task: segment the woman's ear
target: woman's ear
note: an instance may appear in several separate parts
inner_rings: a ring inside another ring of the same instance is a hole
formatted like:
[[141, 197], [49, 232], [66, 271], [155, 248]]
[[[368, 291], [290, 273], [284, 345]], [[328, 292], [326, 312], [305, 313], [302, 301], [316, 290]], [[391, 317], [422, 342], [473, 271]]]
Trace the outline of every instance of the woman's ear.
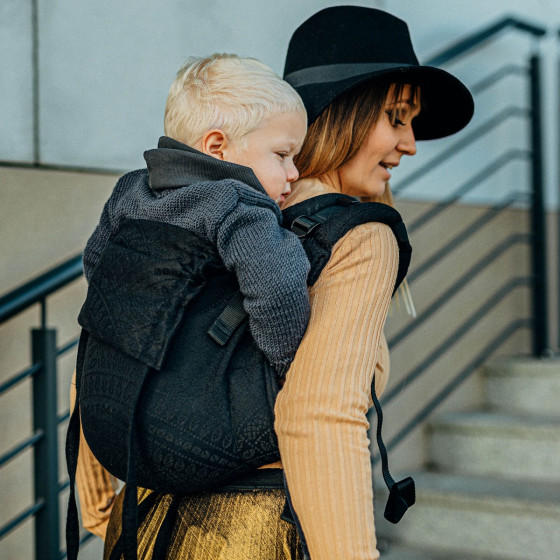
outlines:
[[200, 151], [217, 159], [224, 160], [224, 153], [228, 146], [228, 140], [226, 135], [221, 129], [214, 129], [205, 133], [202, 138], [200, 144]]

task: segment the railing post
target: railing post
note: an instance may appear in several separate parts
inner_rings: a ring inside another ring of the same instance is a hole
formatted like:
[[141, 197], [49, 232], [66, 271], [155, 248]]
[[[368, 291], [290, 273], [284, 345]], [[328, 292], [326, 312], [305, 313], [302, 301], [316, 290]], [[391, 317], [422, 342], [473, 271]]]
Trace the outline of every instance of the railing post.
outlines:
[[533, 324], [533, 355], [539, 357], [545, 355], [549, 349], [548, 328], [547, 284], [546, 257], [546, 216], [544, 204], [543, 173], [541, 88], [540, 67], [540, 58], [535, 53], [530, 60], [530, 96], [531, 118], [532, 184], [531, 230], [532, 236], [532, 264], [533, 286], [532, 302]]
[[44, 328], [32, 330], [32, 363], [40, 362], [42, 366], [33, 378], [33, 408], [34, 430], [44, 435], [34, 446], [34, 485], [36, 502], [43, 501], [44, 507], [35, 515], [35, 560], [57, 560], [60, 554], [59, 529], [58, 468], [58, 441], [56, 363], [56, 330]]

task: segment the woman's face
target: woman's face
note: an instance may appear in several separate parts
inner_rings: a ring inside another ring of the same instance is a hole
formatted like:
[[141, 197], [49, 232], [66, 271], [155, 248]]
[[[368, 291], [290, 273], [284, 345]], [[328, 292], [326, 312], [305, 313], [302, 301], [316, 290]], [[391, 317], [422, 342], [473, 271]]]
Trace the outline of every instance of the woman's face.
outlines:
[[411, 124], [413, 118], [419, 114], [420, 108], [420, 99], [411, 97], [411, 85], [405, 85], [398, 99], [394, 101], [394, 86], [390, 89], [381, 115], [378, 121], [372, 126], [364, 143], [352, 159], [337, 170], [340, 187], [342, 192], [351, 196], [376, 197], [380, 196], [384, 193], [387, 181], [391, 178], [391, 171], [394, 167], [398, 166], [403, 155], [414, 155], [416, 151], [415, 139]]

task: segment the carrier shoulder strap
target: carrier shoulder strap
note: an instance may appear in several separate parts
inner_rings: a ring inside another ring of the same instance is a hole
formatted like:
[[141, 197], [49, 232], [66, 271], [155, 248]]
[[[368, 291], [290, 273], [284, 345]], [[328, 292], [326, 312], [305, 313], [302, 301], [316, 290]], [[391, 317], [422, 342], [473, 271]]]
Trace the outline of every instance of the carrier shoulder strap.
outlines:
[[67, 555], [68, 560], [77, 560], [80, 543], [79, 520], [75, 491], [75, 486], [80, 440], [80, 418], [79, 399], [81, 384], [81, 379], [88, 338], [88, 332], [82, 329], [79, 341], [77, 355], [76, 376], [75, 380], [76, 386], [76, 395], [74, 409], [72, 410], [67, 432], [65, 449], [67, 468], [69, 476], [69, 494], [66, 525], [66, 533]]
[[369, 222], [382, 223], [390, 227], [397, 241], [399, 252], [399, 265], [394, 290], [395, 292], [406, 275], [410, 261], [411, 250], [405, 226], [399, 213], [392, 207], [379, 203], [362, 203], [350, 196], [333, 193], [314, 197], [283, 210], [283, 226], [296, 234], [301, 240], [311, 264], [311, 269], [308, 279], [309, 286], [314, 284], [331, 256], [332, 247], [347, 233], [356, 226]]
[[[312, 286], [316, 281], [330, 258], [333, 246], [347, 233], [356, 226], [369, 222], [379, 222], [389, 226], [396, 238], [399, 249], [399, 265], [393, 293], [397, 290], [407, 273], [411, 256], [411, 250], [405, 226], [399, 213], [392, 207], [379, 203], [362, 203], [350, 196], [338, 194], [324, 194], [301, 202], [283, 211], [283, 227], [295, 233], [300, 239], [311, 265], [307, 285]], [[221, 345], [225, 345], [246, 316], [242, 303], [242, 295], [237, 295], [230, 303], [210, 328], [208, 334]]]

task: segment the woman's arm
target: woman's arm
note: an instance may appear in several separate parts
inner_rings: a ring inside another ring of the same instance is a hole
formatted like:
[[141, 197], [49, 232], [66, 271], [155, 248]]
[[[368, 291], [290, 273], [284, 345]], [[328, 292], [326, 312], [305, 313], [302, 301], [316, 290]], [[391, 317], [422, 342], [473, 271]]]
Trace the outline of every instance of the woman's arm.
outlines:
[[[371, 560], [379, 557], [376, 545], [373, 511], [373, 496], [367, 420], [366, 415], [371, 399], [370, 389], [374, 370], [383, 360], [384, 341], [382, 333], [398, 268], [398, 248], [391, 230], [386, 225], [369, 223], [355, 228], [336, 245], [330, 260], [310, 294], [312, 307], [310, 323], [276, 403], [276, 426], [282, 460], [294, 508], [301, 523], [313, 560]], [[386, 382], [386, 369], [377, 367], [376, 388], [381, 391]]]

